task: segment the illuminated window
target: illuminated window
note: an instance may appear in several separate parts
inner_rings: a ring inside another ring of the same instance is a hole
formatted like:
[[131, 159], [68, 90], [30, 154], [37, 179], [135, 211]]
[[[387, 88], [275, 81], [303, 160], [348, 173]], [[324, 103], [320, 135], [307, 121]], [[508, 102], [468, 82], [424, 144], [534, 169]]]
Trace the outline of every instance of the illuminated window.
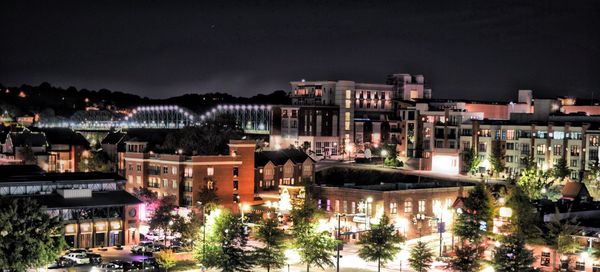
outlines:
[[346, 90], [345, 98], [347, 99], [351, 99], [352, 91], [350, 90]]
[[163, 188], [168, 188], [169, 183], [168, 185], [168, 179], [163, 179]]
[[412, 201], [408, 200], [404, 202], [404, 213], [410, 213], [414, 212], [412, 210]]
[[141, 184], [142, 183], [141, 180], [141, 176], [136, 176], [136, 182], [137, 184]]
[[545, 144], [541, 144], [536, 146], [536, 154], [539, 155], [544, 155], [546, 151], [546, 146]]
[[207, 170], [207, 176], [213, 176], [214, 174], [214, 167], [208, 167]]
[[451, 207], [453, 203], [453, 199], [451, 198], [446, 198], [445, 204], [445, 208], [447, 209], [451, 208]]
[[184, 169], [184, 177], [186, 177], [190, 178], [194, 175], [193, 174], [192, 168], [188, 168], [190, 167]]
[[348, 213], [348, 207], [347, 203], [348, 204], [346, 200], [344, 200], [343, 203], [343, 213]]
[[[436, 215], [441, 213], [443, 209], [442, 205], [442, 201], [438, 199], [433, 199], [432, 202], [433, 213], [436, 214]], [[420, 209], [422, 208], [420, 207], [419, 207]]]
[[599, 144], [599, 140], [598, 136], [590, 136], [589, 141], [589, 145], [592, 146], [598, 146]]
[[351, 107], [351, 100], [345, 100], [345, 108], [350, 109]]
[[573, 156], [580, 156], [580, 146], [578, 145], [572, 145], [571, 148], [570, 155]]
[[561, 156], [562, 154], [562, 146], [560, 145], [553, 145], [553, 155], [556, 156]]
[[172, 180], [172, 187], [173, 189], [177, 189], [177, 181], [176, 180]]
[[354, 214], [356, 213], [356, 204], [353, 200], [353, 202], [351, 202], [351, 213]]
[[419, 213], [423, 213], [425, 212], [425, 208], [426, 202], [425, 200], [419, 200], [418, 203], [418, 211]]
[[304, 177], [308, 177], [312, 176], [312, 168], [313, 168], [311, 164], [306, 164], [304, 165], [303, 166], [303, 175]]
[[553, 134], [553, 138], [556, 139], [564, 139], [564, 135], [565, 136], [563, 131], [555, 131]]
[[128, 181], [129, 183], [133, 183], [133, 176], [132, 175], [128, 175]]
[[345, 130], [350, 130], [351, 123], [350, 125], [351, 119], [350, 121], [351, 117], [351, 116], [350, 112], [345, 112], [344, 114], [345, 118], [344, 116], [345, 126]]
[[289, 178], [293, 176], [293, 172], [294, 168], [292, 164], [287, 164], [286, 166], [285, 164], [284, 170], [284, 174], [283, 172], [284, 177]]
[[391, 202], [390, 205], [390, 213], [393, 214], [397, 214], [397, 203], [395, 202]]
[[515, 131], [513, 130], [506, 130], [506, 139], [509, 140], [515, 140]]
[[335, 212], [339, 213], [340, 209], [340, 205], [338, 204], [340, 204], [339, 200], [335, 200]]
[[419, 95], [417, 90], [416, 89], [412, 89], [410, 92], [410, 99], [415, 99], [419, 98]]

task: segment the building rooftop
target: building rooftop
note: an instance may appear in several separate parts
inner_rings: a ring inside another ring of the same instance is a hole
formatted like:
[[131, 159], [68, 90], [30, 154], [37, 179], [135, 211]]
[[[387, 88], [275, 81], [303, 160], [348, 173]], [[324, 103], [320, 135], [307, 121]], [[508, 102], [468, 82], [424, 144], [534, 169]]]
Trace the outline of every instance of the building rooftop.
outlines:
[[5, 183], [41, 182], [72, 181], [101, 180], [125, 180], [124, 178], [115, 173], [85, 172], [63, 173], [46, 173], [38, 165], [0, 165], [0, 184]]
[[396, 171], [392, 172], [379, 169], [361, 169], [337, 166], [320, 171], [316, 173], [316, 183], [323, 186], [336, 187], [340, 187], [358, 189], [380, 191], [388, 191], [414, 189], [425, 189], [455, 187], [468, 184], [452, 180], [447, 180], [438, 178], [422, 177], [411, 175], [407, 175]]
[[313, 160], [306, 153], [300, 150], [296, 149], [281, 149], [283, 150], [271, 151], [264, 151], [255, 153], [255, 166], [265, 166], [269, 161], [276, 165], [284, 165], [288, 160], [292, 160], [293, 163], [302, 163], [309, 159]]
[[74, 198], [65, 198], [60, 195], [55, 193], [46, 195], [35, 195], [27, 196], [37, 201], [42, 205], [48, 208], [72, 208], [95, 207], [126, 206], [124, 205], [135, 205], [144, 203], [126, 191], [117, 190], [119, 191], [108, 191], [92, 192], [92, 197]]
[[45, 134], [47, 142], [51, 145], [60, 144], [71, 145], [89, 147], [89, 143], [84, 136], [68, 128], [45, 128], [40, 130]]

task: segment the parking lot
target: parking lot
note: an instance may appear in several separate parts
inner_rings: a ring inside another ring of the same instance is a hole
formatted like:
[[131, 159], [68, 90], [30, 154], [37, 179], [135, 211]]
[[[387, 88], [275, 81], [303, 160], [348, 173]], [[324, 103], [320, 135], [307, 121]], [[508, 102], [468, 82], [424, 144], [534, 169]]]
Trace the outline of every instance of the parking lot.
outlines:
[[[101, 251], [97, 248], [91, 249], [91, 252], [102, 255], [103, 263], [107, 263], [113, 261], [128, 261], [126, 262], [139, 261], [150, 257], [149, 256], [145, 256], [133, 254], [130, 251], [132, 246], [124, 246], [121, 251], [114, 248], [107, 248], [106, 251]], [[55, 268], [49, 267], [49, 271], [91, 271], [93, 265], [77, 265], [72, 267], [67, 267]]]

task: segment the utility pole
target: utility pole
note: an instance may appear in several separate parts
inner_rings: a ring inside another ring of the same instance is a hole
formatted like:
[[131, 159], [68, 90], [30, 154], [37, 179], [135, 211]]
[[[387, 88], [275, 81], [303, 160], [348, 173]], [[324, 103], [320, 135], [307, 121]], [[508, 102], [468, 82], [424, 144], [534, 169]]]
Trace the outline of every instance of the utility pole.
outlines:
[[[338, 243], [340, 242], [340, 238], [341, 220], [341, 214], [339, 213], [337, 213], [337, 226], [336, 239]], [[340, 245], [338, 244], [336, 244], [337, 250], [336, 270], [338, 272], [340, 271]]]

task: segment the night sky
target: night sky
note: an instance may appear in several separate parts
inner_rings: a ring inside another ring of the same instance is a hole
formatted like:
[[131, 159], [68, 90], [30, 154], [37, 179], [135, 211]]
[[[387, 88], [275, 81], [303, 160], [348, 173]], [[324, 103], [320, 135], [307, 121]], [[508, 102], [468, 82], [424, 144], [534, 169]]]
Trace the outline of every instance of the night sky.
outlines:
[[384, 83], [386, 74], [401, 73], [423, 74], [435, 97], [442, 98], [460, 97], [490, 100], [516, 99], [517, 89], [533, 88], [535, 96], [573, 95], [590, 98], [593, 92], [600, 98], [600, 1], [490, 1], [486, 0], [425, 2], [377, 1], [209, 1], [178, 2], [174, 1], [12, 1], [2, 0], [0, 4], [0, 83], [9, 86], [18, 86], [25, 83], [35, 85], [45, 81], [57, 86], [96, 89], [104, 88], [160, 98], [183, 94], [220, 91], [243, 96], [289, 89], [289, 81], [304, 78], [308, 80], [347, 79], [365, 82]]

